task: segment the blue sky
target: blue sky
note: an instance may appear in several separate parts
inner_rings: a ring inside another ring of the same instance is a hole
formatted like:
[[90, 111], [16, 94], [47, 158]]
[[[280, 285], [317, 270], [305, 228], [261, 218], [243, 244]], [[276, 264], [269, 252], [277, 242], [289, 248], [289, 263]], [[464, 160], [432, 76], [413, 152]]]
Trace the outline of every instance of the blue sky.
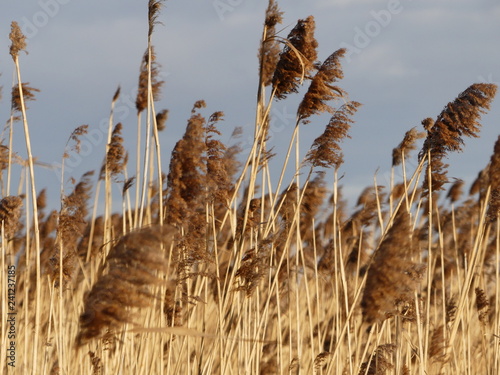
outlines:
[[[495, 0], [445, 0], [441, 1], [381, 0], [285, 0], [277, 2], [284, 13], [284, 37], [299, 19], [312, 15], [316, 18], [316, 34], [321, 61], [338, 48], [345, 47], [350, 51], [344, 62], [345, 79], [339, 85], [350, 93], [350, 98], [363, 104], [355, 118], [350, 139], [344, 142], [345, 163], [342, 168], [344, 192], [353, 197], [372, 182], [375, 171], [380, 184], [388, 185], [392, 150], [411, 127], [419, 127], [422, 119], [437, 116], [445, 105], [471, 84], [477, 82], [500, 82], [500, 3]], [[3, 123], [8, 119], [13, 66], [8, 52], [10, 21], [17, 20], [28, 36], [28, 55], [21, 55], [21, 68], [24, 81], [41, 90], [36, 101], [29, 103], [28, 119], [34, 144], [33, 151], [40, 161], [51, 164], [60, 162], [66, 141], [72, 130], [81, 124], [89, 124], [97, 140], [86, 155], [72, 164], [71, 175], [78, 178], [89, 169], [99, 169], [104, 152], [104, 142], [97, 141], [100, 124], [108, 120], [110, 100], [119, 84], [123, 90], [116, 121], [122, 121], [129, 151], [133, 154], [135, 138], [135, 110], [131, 104], [134, 100], [141, 57], [146, 47], [147, 25], [147, 1], [129, 0], [47, 0], [33, 1], [3, 0], [0, 6], [0, 83], [3, 87], [0, 113]], [[171, 110], [167, 128], [161, 135], [165, 166], [172, 148], [182, 135], [193, 103], [204, 98], [208, 106], [205, 114], [220, 110], [226, 113], [225, 121], [221, 125], [224, 140], [229, 141], [234, 126], [242, 126], [249, 134], [253, 128], [257, 82], [257, 52], [267, 0], [170, 0], [165, 2], [153, 39], [165, 84], [161, 99], [156, 105], [157, 110], [165, 108]], [[496, 98], [491, 110], [483, 119], [481, 138], [467, 141], [464, 152], [450, 157], [450, 176], [471, 181], [489, 160], [495, 141], [500, 133], [500, 98]], [[273, 114], [276, 126], [269, 144], [278, 152], [273, 164], [278, 171], [293, 127], [296, 108], [300, 95], [276, 105]], [[319, 116], [300, 131], [303, 154], [323, 130], [329, 118]], [[59, 188], [58, 173], [38, 167], [38, 188], [48, 187], [57, 193]], [[21, 126], [15, 132], [15, 150], [25, 158]]]

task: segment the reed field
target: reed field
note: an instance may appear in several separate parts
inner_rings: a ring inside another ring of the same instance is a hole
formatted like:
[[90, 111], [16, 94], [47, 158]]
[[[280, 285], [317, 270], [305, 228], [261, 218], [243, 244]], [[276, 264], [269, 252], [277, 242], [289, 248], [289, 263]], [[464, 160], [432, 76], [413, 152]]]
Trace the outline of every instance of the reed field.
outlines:
[[[422, 119], [422, 126], [409, 129], [400, 143], [386, 153], [392, 156], [392, 174], [389, 186], [380, 186], [374, 176], [367, 176], [366, 188], [352, 205], [343, 197], [340, 170], [349, 171], [349, 160], [344, 161], [341, 147], [361, 105], [342, 88], [344, 48], [335, 51], [323, 61], [319, 61], [314, 16], [307, 16], [288, 28], [281, 25], [283, 13], [275, 0], [269, 0], [260, 37], [258, 86], [252, 146], [243, 151], [238, 144], [223, 144], [220, 125], [225, 113], [209, 111], [204, 101], [195, 101], [183, 135], [169, 156], [161, 152], [159, 132], [169, 132], [168, 111], [154, 106], [163, 87], [152, 39], [164, 1], [148, 0], [149, 27], [139, 71], [136, 114], [137, 144], [133, 150], [124, 148], [123, 125], [112, 118], [121, 89], [111, 94], [109, 125], [102, 163], [68, 185], [63, 163], [70, 153], [78, 153], [88, 126], [82, 125], [69, 134], [61, 170], [60, 204], [56, 211], [47, 204], [47, 191], [39, 188], [36, 154], [32, 156], [28, 102], [36, 99], [37, 89], [22, 80], [22, 63], [29, 47], [16, 21], [11, 23], [10, 48], [16, 79], [10, 93], [5, 87], [3, 101], [11, 93], [11, 112], [0, 143], [1, 194], [0, 357], [1, 374], [109, 374], [352, 374], [367, 375], [500, 374], [500, 136], [475, 181], [460, 181], [447, 176], [447, 157], [466, 148], [467, 138], [479, 136], [482, 116], [486, 116], [498, 88], [492, 83], [472, 83], [454, 98], [443, 98], [443, 110], [433, 118]], [[275, 155], [268, 145], [271, 106], [292, 96], [301, 96], [286, 155]], [[327, 115], [330, 119], [312, 145], [300, 144], [300, 134], [314, 121]], [[13, 149], [13, 128], [24, 135], [26, 160]], [[298, 151], [310, 147], [304, 159]]]

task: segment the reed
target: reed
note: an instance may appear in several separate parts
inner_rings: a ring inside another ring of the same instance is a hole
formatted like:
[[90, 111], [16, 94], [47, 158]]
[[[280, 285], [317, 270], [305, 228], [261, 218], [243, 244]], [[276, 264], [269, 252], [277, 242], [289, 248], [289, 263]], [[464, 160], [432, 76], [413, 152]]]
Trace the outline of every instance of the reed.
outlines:
[[[10, 267], [16, 265], [16, 369], [9, 368], [7, 350], [0, 353], [2, 373], [36, 374], [377, 374], [497, 374], [500, 370], [498, 335], [500, 328], [500, 181], [500, 137], [497, 141], [488, 164], [481, 169], [475, 182], [447, 177], [447, 154], [464, 150], [466, 138], [479, 136], [482, 116], [486, 116], [498, 89], [494, 84], [474, 83], [447, 104], [437, 117], [422, 120], [423, 129], [411, 128], [388, 156], [392, 157], [390, 186], [380, 186], [375, 175], [350, 209], [343, 195], [342, 174], [351, 172], [341, 144], [349, 139], [360, 106], [339, 83], [345, 78], [342, 63], [346, 49], [335, 50], [323, 61], [318, 61], [319, 46], [314, 36], [316, 25], [313, 15], [300, 20], [289, 30], [278, 30], [285, 17], [275, 0], [268, 0], [258, 53], [258, 82], [254, 132], [251, 147], [243, 153], [235, 129], [233, 143], [224, 144], [222, 134], [228, 131], [222, 111], [209, 111], [209, 101], [197, 100], [188, 116], [184, 134], [166, 161], [162, 156], [159, 132], [167, 132], [168, 109], [155, 110], [163, 83], [152, 40], [160, 20], [163, 1], [148, 0], [146, 52], [141, 57], [136, 101], [137, 119], [137, 143], [130, 158], [124, 138], [128, 124], [114, 122], [114, 109], [120, 95], [119, 87], [112, 97], [106, 146], [102, 150], [102, 163], [76, 180], [63, 168], [70, 153], [80, 153], [81, 139], [93, 125], [80, 125], [70, 134], [63, 155], [59, 208], [49, 207], [46, 190], [38, 191], [26, 104], [39, 91], [21, 80], [20, 57], [27, 44], [16, 22], [10, 35], [16, 82], [12, 87], [8, 139], [0, 143], [1, 300], [1, 348], [10, 346], [8, 326]], [[274, 104], [289, 100], [296, 105], [296, 118], [286, 155], [275, 155], [267, 145]], [[27, 154], [26, 161], [13, 150], [14, 126], [22, 121]], [[300, 133], [304, 127], [318, 135], [306, 152], [302, 152]], [[322, 130], [315, 126], [327, 113], [329, 117]], [[113, 212], [115, 199], [121, 200], [121, 212]]]

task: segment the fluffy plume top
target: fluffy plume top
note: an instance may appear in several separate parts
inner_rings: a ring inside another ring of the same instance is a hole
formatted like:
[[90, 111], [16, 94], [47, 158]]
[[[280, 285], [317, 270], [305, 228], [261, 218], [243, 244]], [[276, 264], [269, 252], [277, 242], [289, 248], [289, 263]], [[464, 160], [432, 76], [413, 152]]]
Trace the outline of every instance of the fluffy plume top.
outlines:
[[85, 298], [84, 310], [80, 317], [80, 327], [76, 342], [77, 346], [81, 346], [92, 339], [101, 337], [106, 329], [118, 329], [122, 324], [134, 322], [131, 308], [144, 307], [149, 306], [152, 296], [147, 286], [161, 282], [155, 272], [166, 270], [166, 263], [161, 252], [161, 244], [168, 244], [172, 240], [173, 232], [171, 227], [156, 227], [144, 228], [130, 233], [122, 237], [110, 251], [101, 274]]
[[495, 220], [497, 218], [500, 211], [500, 136], [499, 136], [494, 146], [494, 151], [492, 155], [490, 160], [490, 164], [487, 173], [488, 173], [489, 183], [491, 186], [491, 192], [488, 210], [487, 215], [491, 220]]
[[[17, 112], [21, 112], [22, 110], [21, 97], [19, 88], [18, 84], [12, 88], [11, 107], [12, 111]], [[34, 92], [40, 92], [40, 90], [29, 86], [29, 82], [21, 83], [24, 102], [31, 101], [35, 100]]]
[[[76, 258], [78, 241], [83, 235], [86, 225], [85, 219], [88, 213], [87, 202], [90, 197], [91, 183], [91, 178], [93, 175], [93, 171], [89, 171], [83, 175], [80, 181], [75, 187], [71, 194], [62, 198], [62, 206], [59, 215], [57, 229], [57, 239], [50, 262], [52, 269], [52, 278], [55, 282], [55, 286], [59, 286], [60, 274], [62, 272], [63, 278], [63, 282], [70, 282], [74, 276], [76, 265]], [[62, 271], [60, 268], [61, 263], [60, 258], [62, 254]]]
[[308, 90], [298, 108], [298, 116], [302, 121], [314, 114], [325, 112], [334, 113], [334, 109], [327, 103], [331, 100], [344, 96], [345, 92], [340, 88], [332, 84], [343, 78], [343, 73], [340, 60], [344, 55], [346, 51], [345, 49], [339, 49], [333, 53], [325, 60], [312, 80]]
[[106, 160], [107, 165], [107, 169], [111, 177], [116, 178], [119, 174], [123, 172], [126, 162], [126, 151], [123, 145], [123, 137], [121, 136], [122, 128], [122, 124], [118, 123], [113, 130], [110, 144], [109, 145]]
[[148, 21], [149, 26], [148, 33], [148, 37], [152, 37], [151, 36], [154, 30], [154, 26], [159, 23], [157, 20], [158, 16], [159, 18], [159, 13], [163, 5], [163, 0], [149, 0], [148, 5]]
[[280, 55], [272, 81], [273, 87], [276, 91], [276, 99], [283, 99], [290, 93], [297, 92], [299, 84], [301, 84], [304, 77], [308, 76], [314, 68], [314, 64], [317, 58], [317, 54], [316, 49], [318, 44], [314, 36], [315, 22], [313, 17], [309, 16], [307, 19], [298, 21], [298, 22], [288, 35], [286, 44]]
[[280, 12], [278, 7], [274, 0], [270, 0], [266, 12], [266, 16], [264, 26], [263, 39], [259, 50], [260, 70], [260, 75], [263, 86], [269, 86], [272, 82], [274, 72], [279, 59], [280, 50], [278, 41], [276, 37], [276, 30], [275, 28], [277, 24], [281, 24], [283, 12]]
[[417, 140], [425, 137], [425, 132], [418, 132], [415, 127], [405, 133], [404, 137], [400, 144], [395, 148], [393, 149], [392, 158], [392, 165], [397, 166], [401, 164], [403, 159], [403, 154], [405, 157], [411, 151], [416, 149], [415, 144]]
[[204, 154], [206, 147], [204, 136], [204, 131], [205, 119], [201, 114], [197, 113], [197, 109], [205, 107], [204, 101], [197, 101], [191, 112], [192, 114], [188, 122], [185, 133], [182, 139], [177, 142], [172, 152], [170, 163], [169, 173], [167, 179], [167, 199], [165, 204], [167, 215], [167, 222], [173, 224], [182, 225], [187, 217], [195, 210], [197, 205], [200, 201], [200, 197], [204, 197], [205, 187], [204, 175], [205, 173], [205, 165]]
[[18, 56], [20, 51], [26, 51], [26, 37], [22, 32], [17, 22], [13, 21], [11, 24], [11, 31], [9, 35], [10, 41], [11, 39], [10, 53], [13, 59], [16, 60]]
[[366, 285], [361, 303], [364, 321], [370, 324], [382, 321], [396, 312], [398, 301], [412, 301], [414, 291], [422, 274], [423, 269], [412, 262], [411, 258], [413, 246], [410, 235], [411, 231], [409, 215], [404, 211], [400, 211], [396, 217], [395, 221], [378, 249], [376, 250], [372, 264], [368, 271]]
[[[81, 136], [82, 136], [88, 133], [88, 125], [81, 125], [74, 129], [69, 138], [63, 155], [63, 158], [68, 158], [69, 156], [69, 151], [73, 151], [77, 153], [81, 152]], [[68, 150], [68, 143], [73, 140], [73, 145]]]
[[157, 130], [159, 131], [163, 131], [166, 127], [166, 122], [168, 119], [169, 112], [167, 109], [163, 109], [163, 110], [156, 114], [156, 122]]
[[393, 353], [396, 349], [396, 345], [392, 344], [384, 344], [377, 347], [375, 351], [367, 362], [362, 363], [358, 375], [383, 375], [387, 374], [387, 371], [392, 369], [395, 367], [391, 362], [391, 358]]
[[456, 179], [456, 180], [452, 185], [449, 190], [447, 195], [447, 199], [448, 197], [452, 203], [457, 202], [461, 197], [463, 193], [463, 189], [464, 181], [459, 179]]
[[20, 225], [19, 219], [21, 215], [22, 198], [16, 196], [7, 196], [0, 201], [0, 224], [3, 225], [5, 239], [11, 239], [14, 235], [18, 229]]
[[[427, 136], [422, 149], [419, 154], [420, 159], [424, 157], [430, 150], [431, 158], [430, 165], [432, 166], [431, 177], [432, 175], [431, 183], [433, 191], [443, 190], [443, 184], [447, 182], [446, 173], [447, 165], [442, 162], [448, 151], [461, 151], [464, 143], [462, 136], [477, 137], [481, 125], [479, 122], [481, 115], [488, 110], [497, 90], [497, 86], [493, 84], [481, 83], [471, 85], [454, 100], [447, 105], [437, 118], [435, 122], [428, 118], [422, 121], [423, 126], [427, 131]], [[429, 186], [428, 175], [426, 172], [423, 184], [424, 192], [424, 196], [428, 195]]]
[[343, 162], [343, 156], [339, 143], [344, 139], [349, 137], [348, 132], [353, 121], [350, 117], [355, 113], [361, 104], [357, 102], [351, 101], [341, 106], [332, 116], [323, 134], [316, 139], [308, 152], [306, 156], [306, 161], [313, 167], [317, 167], [328, 168], [333, 166], [337, 169]]
[[[148, 73], [149, 53], [147, 49], [143, 56], [140, 71], [139, 78], [138, 91], [136, 99], [136, 108], [139, 113], [146, 109], [148, 101]], [[165, 81], [159, 79], [159, 75], [161, 66], [156, 62], [156, 55], [153, 46], [151, 46], [151, 84], [153, 96], [153, 100], [156, 101], [159, 99], [160, 91]]]

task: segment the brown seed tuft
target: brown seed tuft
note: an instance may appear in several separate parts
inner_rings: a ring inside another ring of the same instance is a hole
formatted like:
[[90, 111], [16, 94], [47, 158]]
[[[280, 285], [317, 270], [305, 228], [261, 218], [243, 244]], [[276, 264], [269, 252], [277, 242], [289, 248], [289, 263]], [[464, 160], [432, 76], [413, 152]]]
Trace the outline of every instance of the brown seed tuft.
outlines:
[[[136, 100], [136, 108], [138, 113], [142, 112], [147, 107], [148, 99], [148, 80], [149, 72], [148, 74], [149, 53], [147, 49], [143, 56], [140, 69], [138, 89]], [[159, 79], [160, 71], [161, 66], [156, 62], [156, 55], [153, 47], [151, 47], [151, 85], [154, 102], [155, 101], [159, 100], [160, 90], [164, 83], [164, 81]]]
[[497, 218], [500, 211], [500, 136], [496, 140], [494, 147], [494, 151], [492, 155], [490, 160], [490, 164], [488, 169], [487, 174], [491, 188], [491, 193], [487, 215], [489, 219], [493, 221]]
[[85, 298], [84, 309], [80, 317], [80, 328], [75, 342], [78, 347], [96, 338], [102, 337], [106, 329], [117, 330], [125, 323], [133, 323], [133, 313], [132, 308], [144, 307], [149, 306], [153, 296], [147, 286], [162, 282], [155, 272], [166, 270], [166, 264], [161, 251], [161, 244], [172, 240], [173, 232], [171, 228], [165, 226], [143, 228], [123, 236], [113, 247], [108, 255], [101, 274]]
[[476, 299], [476, 306], [478, 313], [478, 317], [481, 324], [485, 326], [489, 324], [489, 308], [490, 304], [487, 296], [484, 290], [478, 287], [475, 289]]
[[[22, 112], [22, 108], [21, 97], [19, 87], [19, 85], [17, 85], [12, 88], [11, 104], [11, 108], [13, 112]], [[40, 92], [40, 90], [29, 86], [29, 82], [21, 83], [24, 103], [35, 100], [34, 92]]]
[[313, 167], [319, 167], [326, 168], [335, 167], [336, 170], [343, 162], [343, 156], [339, 143], [346, 138], [350, 138], [348, 132], [353, 121], [350, 117], [355, 113], [361, 104], [357, 102], [352, 101], [343, 105], [334, 113], [325, 129], [323, 134], [316, 138], [306, 156], [306, 161]]
[[443, 185], [447, 182], [446, 171], [447, 165], [442, 162], [449, 151], [462, 151], [464, 142], [462, 136], [474, 137], [478, 137], [481, 124], [479, 122], [482, 114], [486, 113], [496, 93], [497, 86], [493, 84], [479, 83], [470, 86], [463, 92], [452, 102], [448, 103], [444, 110], [443, 110], [432, 125], [432, 119], [425, 119], [422, 123], [427, 132], [427, 137], [419, 154], [420, 160], [430, 152], [431, 160], [427, 160], [427, 170], [431, 169], [431, 181], [428, 180], [428, 173], [425, 173], [423, 185], [423, 197], [429, 195], [429, 181], [433, 191], [443, 190]]
[[269, 86], [272, 82], [274, 72], [278, 63], [280, 50], [277, 38], [276, 37], [276, 25], [282, 23], [282, 12], [280, 12], [277, 5], [274, 0], [270, 0], [266, 12], [263, 37], [259, 51], [260, 71], [261, 82], [265, 86]]
[[343, 71], [339, 60], [344, 56], [346, 49], [339, 49], [329, 56], [320, 67], [318, 71], [311, 81], [309, 88], [299, 106], [297, 113], [300, 120], [306, 124], [308, 118], [312, 115], [324, 112], [335, 113], [334, 107], [326, 103], [332, 100], [340, 98], [346, 95], [345, 91], [338, 87], [333, 85], [337, 81], [343, 78]]
[[3, 234], [5, 238], [9, 240], [12, 239], [20, 226], [20, 222], [19, 221], [21, 214], [22, 199], [17, 196], [7, 196], [0, 201], [0, 222], [3, 228]]
[[159, 131], [163, 131], [166, 127], [166, 122], [168, 118], [169, 111], [167, 109], [163, 109], [163, 110], [156, 114], [156, 122], [157, 130]]
[[310, 16], [307, 19], [298, 21], [296, 25], [289, 34], [285, 46], [282, 51], [273, 76], [272, 83], [275, 90], [275, 95], [277, 99], [283, 99], [290, 93], [298, 91], [298, 87], [302, 82], [305, 77], [310, 75], [310, 73], [314, 68], [314, 64], [317, 58], [317, 54], [316, 49], [318, 44], [314, 36], [315, 24], [314, 17]]
[[404, 211], [399, 211], [392, 226], [388, 230], [386, 237], [375, 252], [373, 262], [369, 268], [364, 292], [361, 303], [364, 321], [370, 324], [382, 321], [396, 312], [396, 306], [405, 301], [411, 302], [414, 298], [413, 293], [418, 284], [423, 272], [423, 268], [412, 262], [411, 258], [413, 250], [411, 235], [409, 215]]
[[26, 51], [26, 37], [22, 32], [17, 22], [13, 21], [11, 24], [11, 31], [9, 35], [11, 42], [10, 50], [10, 54], [15, 61], [18, 56], [20, 51]]
[[389, 369], [395, 368], [391, 361], [391, 357], [396, 348], [395, 344], [385, 344], [383, 345], [379, 345], [376, 350], [371, 356], [369, 361], [362, 363], [360, 368], [359, 375], [385, 375]]
[[392, 165], [395, 166], [402, 164], [403, 156], [404, 155], [406, 159], [408, 152], [416, 149], [415, 143], [417, 140], [425, 137], [425, 133], [417, 131], [415, 127], [405, 133], [405, 135], [401, 143], [393, 150], [392, 161]]

